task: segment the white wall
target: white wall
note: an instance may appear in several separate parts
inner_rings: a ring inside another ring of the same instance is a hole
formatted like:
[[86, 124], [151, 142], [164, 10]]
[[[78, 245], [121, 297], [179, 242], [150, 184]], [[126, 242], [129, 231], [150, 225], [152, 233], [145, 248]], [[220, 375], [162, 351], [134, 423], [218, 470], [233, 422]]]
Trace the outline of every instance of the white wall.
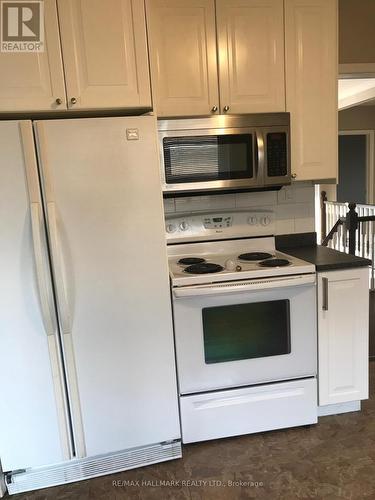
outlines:
[[339, 0], [339, 62], [345, 64], [368, 63], [375, 63], [374, 25], [375, 13], [375, 0]]
[[[375, 106], [366, 105], [362, 105], [347, 109], [339, 112], [339, 131], [345, 131], [370, 130], [375, 131]], [[375, 165], [375, 150], [372, 160], [373, 161], [372, 169]], [[373, 187], [373, 192], [375, 192], [375, 175], [373, 175], [374, 180]], [[372, 201], [370, 196], [369, 202], [372, 203], [375, 201], [373, 198]]]
[[314, 187], [313, 183], [301, 182], [283, 188], [279, 191], [273, 191], [246, 193], [240, 193], [220, 195], [210, 195], [164, 199], [165, 214], [176, 213], [190, 213], [208, 210], [212, 211], [217, 210], [230, 210], [252, 208], [270, 208], [274, 210], [277, 219], [276, 226], [276, 234], [285, 234], [307, 232], [315, 231], [314, 198]]

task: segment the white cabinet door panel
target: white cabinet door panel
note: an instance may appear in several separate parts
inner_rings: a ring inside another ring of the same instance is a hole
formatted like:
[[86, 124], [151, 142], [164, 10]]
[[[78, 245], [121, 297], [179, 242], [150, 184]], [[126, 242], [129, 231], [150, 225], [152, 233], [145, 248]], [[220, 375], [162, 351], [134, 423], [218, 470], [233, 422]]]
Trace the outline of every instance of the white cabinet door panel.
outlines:
[[148, 0], [147, 5], [147, 13], [150, 48], [150, 58], [154, 103], [158, 116], [178, 116], [205, 115], [209, 114], [214, 106], [219, 107], [217, 72], [215, 17], [214, 0], [206, 0]]
[[220, 96], [222, 111], [228, 106], [230, 113], [248, 113], [285, 111], [284, 41], [283, 0], [217, 0], [218, 43], [220, 86]]
[[69, 107], [73, 109], [84, 108], [146, 107], [151, 107], [151, 101], [144, 4], [138, 0], [58, 0], [60, 27]]
[[319, 404], [324, 405], [340, 403], [368, 398], [368, 352], [369, 320], [369, 277], [367, 268], [361, 268], [352, 270], [332, 271], [318, 274], [318, 324], [319, 378]]
[[286, 55], [286, 110], [291, 113], [291, 151], [292, 173], [296, 174], [296, 180], [332, 179], [337, 177], [337, 143], [338, 139], [337, 122], [337, 73], [338, 69], [337, 46], [337, 0], [286, 0], [285, 5]]
[[[57, 110], [66, 108], [66, 101], [63, 70], [61, 54], [56, 4], [55, 0], [44, 0], [45, 30], [45, 50], [41, 52], [15, 53], [11, 52], [0, 52], [0, 112]], [[56, 104], [56, 99], [61, 99], [61, 104]]]

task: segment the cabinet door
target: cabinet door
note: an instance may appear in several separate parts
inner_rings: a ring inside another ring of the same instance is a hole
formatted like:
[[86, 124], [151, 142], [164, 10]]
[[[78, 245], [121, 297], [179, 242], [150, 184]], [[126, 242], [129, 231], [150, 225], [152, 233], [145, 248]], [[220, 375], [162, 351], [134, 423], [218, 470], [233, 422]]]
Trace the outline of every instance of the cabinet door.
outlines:
[[58, 0], [60, 26], [69, 108], [75, 109], [82, 108], [147, 107], [151, 106], [144, 4], [138, 0]]
[[328, 179], [337, 177], [337, 152], [338, 148], [337, 111], [337, 73], [338, 69], [337, 46], [337, 0], [285, 0], [286, 58], [286, 108], [291, 114], [291, 151], [292, 175], [298, 180]]
[[319, 367], [319, 405], [335, 404], [368, 398], [368, 365], [369, 313], [369, 279], [367, 267], [353, 270], [335, 271], [318, 274], [318, 345]]
[[223, 112], [244, 113], [285, 111], [284, 39], [283, 0], [217, 0], [217, 17], [219, 65], [220, 99]]
[[56, 4], [56, 0], [44, 0], [44, 27], [45, 32], [44, 51], [23, 53], [9, 52], [0, 52], [0, 112], [15, 111], [36, 111], [60, 109], [66, 109], [66, 101], [63, 70], [61, 54]]
[[158, 116], [182, 116], [205, 115], [219, 111], [216, 46], [215, 13], [214, 0], [147, 0], [147, 15], [149, 34], [151, 72], [154, 103]]

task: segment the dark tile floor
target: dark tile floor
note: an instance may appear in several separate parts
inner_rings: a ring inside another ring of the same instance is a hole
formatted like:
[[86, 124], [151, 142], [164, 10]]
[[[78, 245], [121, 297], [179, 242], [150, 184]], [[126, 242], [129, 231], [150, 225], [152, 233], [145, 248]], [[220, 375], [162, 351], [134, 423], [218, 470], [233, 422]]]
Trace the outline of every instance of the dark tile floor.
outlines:
[[[299, 428], [238, 437], [185, 446], [183, 459], [63, 486], [10, 497], [15, 500], [78, 500], [169, 499], [208, 500], [257, 498], [270, 500], [317, 499], [348, 499], [352, 500], [375, 499], [375, 362], [370, 363], [371, 399], [363, 403], [362, 412], [320, 418], [318, 425], [307, 428]], [[175, 486], [163, 486], [159, 481], [176, 482]], [[134, 482], [133, 486], [125, 486], [125, 481]], [[197, 484], [186, 485], [187, 480]]]

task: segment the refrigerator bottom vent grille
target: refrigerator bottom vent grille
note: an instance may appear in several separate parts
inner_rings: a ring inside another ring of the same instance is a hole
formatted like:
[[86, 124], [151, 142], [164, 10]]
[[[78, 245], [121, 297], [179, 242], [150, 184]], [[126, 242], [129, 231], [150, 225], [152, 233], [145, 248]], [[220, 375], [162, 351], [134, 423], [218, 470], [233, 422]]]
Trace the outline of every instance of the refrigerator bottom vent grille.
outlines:
[[144, 447], [135, 448], [111, 454], [88, 458], [81, 459], [77, 459], [57, 465], [30, 469], [25, 472], [8, 475], [7, 482], [8, 493], [12, 494], [69, 483], [139, 467], [182, 457], [181, 447], [181, 443], [178, 441], [164, 444], [161, 443]]

